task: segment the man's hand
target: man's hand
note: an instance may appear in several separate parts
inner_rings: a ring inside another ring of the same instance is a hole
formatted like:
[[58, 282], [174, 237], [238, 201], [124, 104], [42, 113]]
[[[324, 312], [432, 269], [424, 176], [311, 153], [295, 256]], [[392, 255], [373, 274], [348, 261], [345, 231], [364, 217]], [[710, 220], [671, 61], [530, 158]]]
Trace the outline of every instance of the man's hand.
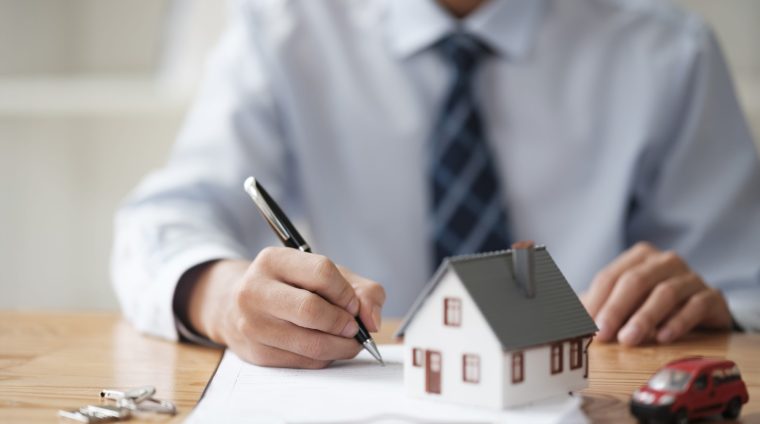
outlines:
[[220, 261], [212, 263], [201, 270], [190, 296], [188, 316], [194, 328], [214, 341], [226, 345], [246, 361], [263, 366], [306, 368], [323, 368], [333, 360], [352, 358], [361, 350], [360, 344], [353, 338], [359, 329], [354, 317], [358, 315], [370, 331], [379, 331], [381, 311], [385, 298], [384, 289], [377, 283], [364, 278], [336, 265], [326, 257], [289, 248], [266, 248], [260, 252], [252, 263], [244, 261]]
[[682, 336], [695, 327], [715, 329], [731, 329], [732, 320], [726, 301], [719, 291], [706, 285], [699, 275], [693, 272], [681, 257], [671, 251], [661, 251], [648, 243], [640, 242], [625, 252], [596, 275], [588, 291], [581, 297], [585, 306], [600, 328], [597, 339], [604, 342], [616, 339], [624, 345], [636, 345], [653, 339], [660, 343], [668, 343]]

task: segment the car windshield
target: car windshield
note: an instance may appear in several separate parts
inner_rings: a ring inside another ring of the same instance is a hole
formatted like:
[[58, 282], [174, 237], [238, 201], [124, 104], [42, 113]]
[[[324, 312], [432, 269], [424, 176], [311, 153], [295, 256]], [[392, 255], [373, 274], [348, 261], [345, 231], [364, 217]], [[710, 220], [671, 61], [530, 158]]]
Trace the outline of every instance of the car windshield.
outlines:
[[664, 369], [653, 376], [648, 382], [648, 386], [653, 389], [663, 391], [683, 391], [691, 376], [691, 374], [685, 371], [669, 369]]

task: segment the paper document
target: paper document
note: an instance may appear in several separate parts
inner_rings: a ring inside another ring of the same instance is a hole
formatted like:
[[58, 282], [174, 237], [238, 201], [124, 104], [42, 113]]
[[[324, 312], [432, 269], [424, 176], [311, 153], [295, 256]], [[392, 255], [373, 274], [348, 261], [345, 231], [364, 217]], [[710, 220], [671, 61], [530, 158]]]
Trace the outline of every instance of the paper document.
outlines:
[[303, 370], [260, 367], [246, 363], [229, 350], [225, 354], [203, 397], [189, 418], [187, 423], [427, 423], [500, 423], [507, 422], [530, 423], [583, 423], [588, 422], [580, 409], [580, 398], [565, 396], [518, 408], [502, 411], [445, 403], [441, 401], [408, 397], [403, 386], [402, 346], [397, 345], [381, 345], [380, 349], [387, 365], [382, 367], [364, 351], [354, 359], [336, 362], [323, 370]]

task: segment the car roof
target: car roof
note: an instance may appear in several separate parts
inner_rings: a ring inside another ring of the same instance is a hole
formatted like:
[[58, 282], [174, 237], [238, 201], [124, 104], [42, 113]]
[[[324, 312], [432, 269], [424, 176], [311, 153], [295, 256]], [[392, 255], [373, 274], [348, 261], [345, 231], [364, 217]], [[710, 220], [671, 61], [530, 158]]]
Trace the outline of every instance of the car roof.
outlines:
[[698, 371], [717, 366], [727, 367], [735, 365], [733, 361], [720, 358], [691, 357], [689, 358], [684, 358], [673, 361], [667, 364], [664, 368], [677, 369], [687, 371]]

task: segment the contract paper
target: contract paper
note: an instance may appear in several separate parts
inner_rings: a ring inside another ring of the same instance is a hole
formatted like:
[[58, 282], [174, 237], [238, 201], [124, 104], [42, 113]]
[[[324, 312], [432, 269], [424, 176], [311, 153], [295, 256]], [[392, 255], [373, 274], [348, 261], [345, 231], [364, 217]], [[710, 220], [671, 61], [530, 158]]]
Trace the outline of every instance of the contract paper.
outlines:
[[588, 423], [581, 410], [579, 397], [563, 396], [518, 408], [501, 411], [409, 397], [403, 385], [402, 347], [398, 345], [381, 345], [379, 348], [387, 363], [383, 368], [365, 351], [352, 360], [338, 361], [323, 370], [303, 370], [260, 367], [246, 363], [229, 350], [225, 354], [203, 397], [187, 421], [192, 424], [205, 423], [347, 423], [513, 423]]

